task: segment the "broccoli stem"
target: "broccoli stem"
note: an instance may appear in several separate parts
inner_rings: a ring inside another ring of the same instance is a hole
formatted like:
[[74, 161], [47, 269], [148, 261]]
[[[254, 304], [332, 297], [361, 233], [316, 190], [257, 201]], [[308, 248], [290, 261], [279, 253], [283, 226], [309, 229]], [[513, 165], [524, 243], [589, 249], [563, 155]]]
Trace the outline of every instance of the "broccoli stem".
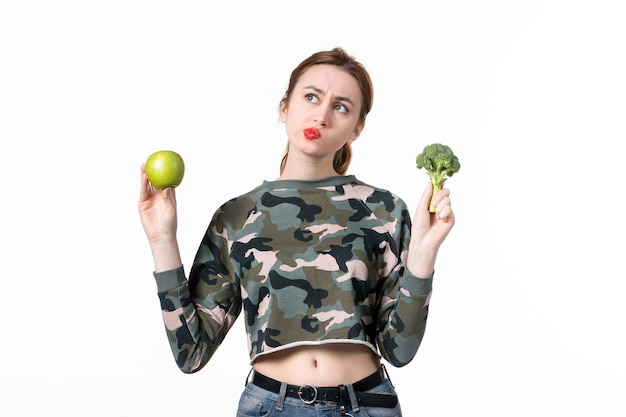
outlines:
[[436, 210], [432, 203], [435, 195], [442, 189], [442, 183], [437, 181], [432, 181], [433, 185], [433, 191], [429, 207], [429, 212], [434, 213], [435, 213]]

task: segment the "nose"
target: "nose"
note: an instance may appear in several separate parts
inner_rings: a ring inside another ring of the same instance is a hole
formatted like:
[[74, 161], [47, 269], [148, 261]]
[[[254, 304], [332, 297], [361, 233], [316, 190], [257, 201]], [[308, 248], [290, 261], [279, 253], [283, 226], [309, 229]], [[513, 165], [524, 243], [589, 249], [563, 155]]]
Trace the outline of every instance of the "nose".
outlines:
[[315, 123], [320, 126], [325, 127], [327, 126], [328, 116], [330, 109], [329, 109], [324, 106], [320, 106], [317, 114], [315, 115], [314, 120]]
[[314, 119], [315, 125], [323, 127], [326, 127], [326, 124], [323, 118], [319, 117], [317, 117]]

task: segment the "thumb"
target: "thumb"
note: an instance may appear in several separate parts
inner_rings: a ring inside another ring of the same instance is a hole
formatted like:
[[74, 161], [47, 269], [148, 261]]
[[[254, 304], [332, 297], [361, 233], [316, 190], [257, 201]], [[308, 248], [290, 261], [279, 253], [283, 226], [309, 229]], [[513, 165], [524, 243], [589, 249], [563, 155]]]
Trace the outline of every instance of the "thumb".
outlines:
[[166, 199], [170, 200], [175, 207], [176, 207], [177, 204], [176, 199], [176, 194], [175, 187], [168, 187], [163, 191], [165, 191], [165, 195]]
[[423, 192], [417, 207], [418, 211], [428, 211], [429, 209], [431, 198], [432, 198], [433, 188], [432, 182], [428, 181], [425, 189]]

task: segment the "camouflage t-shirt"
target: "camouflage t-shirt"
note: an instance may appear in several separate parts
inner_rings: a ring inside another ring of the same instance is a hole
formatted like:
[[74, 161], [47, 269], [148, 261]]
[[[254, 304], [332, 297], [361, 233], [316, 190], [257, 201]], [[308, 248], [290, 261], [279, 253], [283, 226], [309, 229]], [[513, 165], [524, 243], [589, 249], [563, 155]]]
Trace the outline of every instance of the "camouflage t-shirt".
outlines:
[[405, 266], [410, 234], [411, 220], [405, 203], [391, 192], [365, 184], [351, 175], [312, 181], [286, 180], [266, 181], [246, 194], [226, 202], [216, 211], [202, 240], [187, 280], [183, 267], [155, 274], [166, 330], [177, 365], [185, 373], [199, 371], [209, 360], [243, 309], [251, 362], [260, 355], [304, 344], [353, 343], [366, 345], [394, 366], [405, 366], [416, 354], [425, 330], [432, 277], [419, 278], [411, 274]]

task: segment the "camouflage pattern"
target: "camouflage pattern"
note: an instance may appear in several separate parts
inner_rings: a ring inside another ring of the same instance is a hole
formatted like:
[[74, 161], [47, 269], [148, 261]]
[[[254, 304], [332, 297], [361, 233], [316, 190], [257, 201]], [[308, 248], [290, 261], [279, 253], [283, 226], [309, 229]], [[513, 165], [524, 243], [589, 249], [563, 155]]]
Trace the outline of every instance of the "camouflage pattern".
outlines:
[[419, 278], [411, 274], [405, 266], [410, 233], [411, 219], [404, 202], [389, 191], [370, 186], [350, 175], [315, 181], [267, 181], [249, 192], [222, 205], [216, 212], [203, 238], [187, 280], [183, 269], [155, 273], [166, 330], [177, 365], [185, 373], [199, 371], [209, 360], [243, 309], [251, 362], [259, 355], [301, 344], [343, 342], [365, 344], [394, 366], [405, 366], [416, 354], [425, 330], [432, 277]]

